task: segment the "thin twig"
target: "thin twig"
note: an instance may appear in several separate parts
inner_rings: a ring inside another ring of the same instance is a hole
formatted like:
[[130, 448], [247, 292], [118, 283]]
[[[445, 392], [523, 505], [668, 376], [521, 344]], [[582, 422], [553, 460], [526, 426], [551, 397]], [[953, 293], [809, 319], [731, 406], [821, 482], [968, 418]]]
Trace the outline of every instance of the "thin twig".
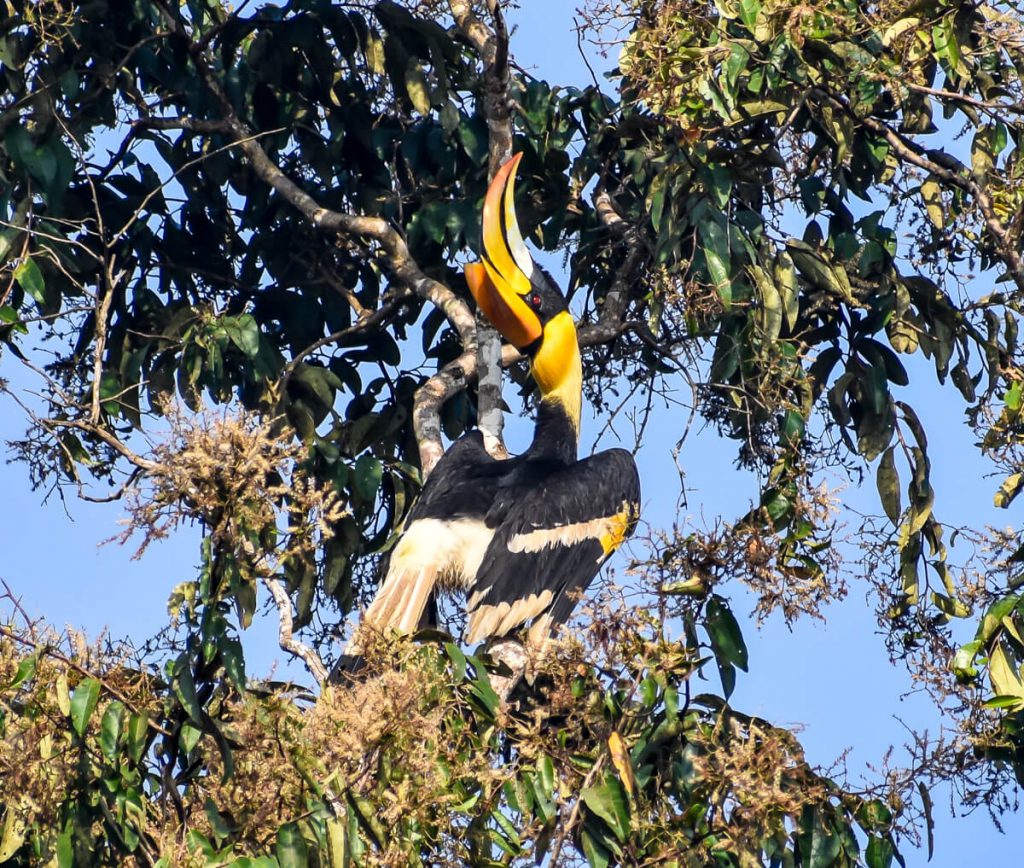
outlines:
[[[562, 824], [547, 864], [555, 866], [562, 850], [565, 841], [572, 832], [574, 826], [578, 820], [582, 799], [578, 794], [566, 822]], [[605, 756], [603, 752], [595, 762], [580, 787], [580, 791], [592, 785], [596, 776], [604, 764]]]

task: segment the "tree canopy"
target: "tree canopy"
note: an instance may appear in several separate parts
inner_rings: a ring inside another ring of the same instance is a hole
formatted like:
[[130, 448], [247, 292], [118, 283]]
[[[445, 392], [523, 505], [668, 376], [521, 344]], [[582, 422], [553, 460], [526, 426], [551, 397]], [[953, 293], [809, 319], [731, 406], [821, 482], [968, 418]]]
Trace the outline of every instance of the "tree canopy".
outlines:
[[[1004, 811], [1024, 777], [1024, 548], [1015, 532], [948, 525], [913, 387], [933, 381], [992, 465], [994, 505], [1008, 509], [1024, 485], [1024, 370], [1018, 336], [1024, 292], [1024, 19], [1015, 4], [950, 0], [862, 5], [851, 0], [624, 0], [585, 7], [579, 36], [619, 54], [613, 75], [582, 89], [520, 69], [501, 3], [166, 0], [8, 0], [0, 25], [0, 366], [0, 398], [27, 430], [10, 448], [39, 490], [124, 503], [137, 546], [196, 522], [204, 533], [197, 575], [169, 589], [169, 629], [147, 642], [95, 645], [30, 622], [9, 591], [0, 650], [0, 865], [557, 865], [888, 866], [932, 842], [931, 785], [949, 782], [965, 805]], [[531, 664], [527, 681], [500, 697], [501, 661], [459, 644], [458, 603], [444, 630], [375, 648], [367, 678], [327, 684], [345, 618], [374, 592], [374, 568], [446, 443], [478, 423], [500, 439], [500, 369], [530, 403], [530, 382], [518, 354], [477, 323], [461, 268], [479, 255], [480, 208], [489, 176], [512, 151], [522, 152], [517, 215], [531, 245], [563, 259], [584, 352], [585, 394], [601, 415], [633, 407], [637, 449], [647, 433], [682, 442], [696, 418], [709, 422], [758, 486], [759, 497], [701, 529], [670, 515], [644, 515], [652, 531], [621, 584], [594, 588], [571, 632]], [[732, 601], [741, 586], [755, 594], [757, 619], [817, 617], [846, 592], [844, 560], [866, 585], [887, 650], [947, 719], [948, 736], [871, 784], [855, 784], [808, 764], [796, 734], [729, 703], [751, 656]], [[268, 601], [284, 648], [309, 670], [306, 685], [270, 683], [247, 671], [241, 635]], [[841, 541], [828, 474], [871, 483], [878, 508]]]

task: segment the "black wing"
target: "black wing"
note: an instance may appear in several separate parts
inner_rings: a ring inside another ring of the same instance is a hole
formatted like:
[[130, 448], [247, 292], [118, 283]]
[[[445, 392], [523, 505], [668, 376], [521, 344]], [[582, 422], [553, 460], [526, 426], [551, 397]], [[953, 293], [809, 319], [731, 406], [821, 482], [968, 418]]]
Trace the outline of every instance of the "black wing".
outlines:
[[418, 500], [409, 513], [406, 526], [419, 519], [436, 518], [446, 520], [467, 517], [483, 519], [490, 511], [494, 502], [499, 478], [514, 471], [520, 459], [496, 460], [486, 452], [482, 433], [476, 429], [465, 434], [445, 452], [428, 478]]
[[351, 672], [358, 667], [364, 646], [359, 634], [370, 630], [380, 633], [392, 632], [406, 634], [436, 623], [435, 593], [446, 581], [462, 588], [471, 580], [493, 534], [493, 529], [486, 527], [485, 519], [492, 507], [503, 475], [515, 472], [518, 460], [498, 461], [486, 453], [481, 432], [473, 431], [460, 438], [442, 457], [427, 480], [419, 498], [407, 517], [402, 534], [380, 564], [381, 583], [373, 600], [364, 613], [360, 626], [345, 652], [343, 667]]
[[524, 465], [517, 481], [500, 490], [486, 521], [496, 532], [483, 558], [468, 604], [469, 620], [466, 639], [471, 644], [489, 637], [503, 635], [532, 618], [531, 640], [538, 641], [555, 625], [566, 622], [576, 604], [578, 594], [585, 590], [609, 555], [632, 533], [640, 508], [639, 476], [631, 453], [614, 448], [568, 466], [555, 469], [533, 478]]

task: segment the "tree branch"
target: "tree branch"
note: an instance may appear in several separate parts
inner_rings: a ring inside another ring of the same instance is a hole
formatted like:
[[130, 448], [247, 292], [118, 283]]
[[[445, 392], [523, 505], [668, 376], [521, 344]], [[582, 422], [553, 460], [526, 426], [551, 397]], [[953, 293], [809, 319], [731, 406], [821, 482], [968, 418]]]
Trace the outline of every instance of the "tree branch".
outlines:
[[84, 420], [66, 420], [50, 418], [37, 418], [38, 424], [45, 428], [70, 428], [83, 431], [104, 442], [132, 464], [139, 468], [150, 472], [160, 469], [162, 465], [139, 456], [101, 425], [96, 425]]
[[[477, 352], [476, 321], [467, 304], [447, 287], [425, 274], [410, 254], [404, 238], [389, 222], [379, 217], [349, 214], [324, 207], [293, 181], [273, 162], [257, 139], [238, 116], [211, 67], [200, 44], [194, 42], [171, 13], [158, 2], [163, 17], [174, 30], [189, 41], [191, 56], [201, 79], [217, 101], [223, 118], [221, 132], [226, 131], [236, 139], [233, 144], [245, 155], [256, 175], [272, 188], [320, 230], [368, 239], [378, 246], [384, 266], [394, 281], [440, 308], [459, 336], [465, 354]], [[421, 422], [416, 431], [425, 476], [443, 452], [443, 445], [440, 435], [440, 406], [435, 399], [436, 395], [450, 396], [463, 386], [464, 380], [456, 387], [443, 370], [431, 380], [440, 379], [423, 400], [417, 399], [418, 412], [413, 417]], [[207, 127], [208, 122], [178, 118], [158, 120], [169, 128]], [[137, 122], [151, 125], [159, 119], [141, 119]], [[431, 411], [437, 415], [433, 420], [426, 417]]]
[[270, 576], [263, 576], [262, 579], [274, 600], [279, 613], [279, 647], [302, 660], [319, 685], [326, 684], [328, 672], [319, 656], [313, 649], [293, 636], [294, 625], [291, 600], [288, 593], [278, 580]]
[[[466, 0], [450, 0], [449, 6], [459, 31], [480, 57], [484, 65], [482, 105], [489, 132], [489, 161], [488, 180], [492, 180], [500, 167], [512, 155], [512, 128], [509, 95], [508, 34], [499, 4], [493, 4], [494, 31], [473, 13], [471, 3]], [[495, 458], [506, 458], [508, 454], [503, 442], [501, 336], [478, 310], [475, 317], [478, 345], [476, 367], [479, 373], [477, 392], [477, 423], [484, 436], [485, 449]]]
[[896, 155], [904, 161], [927, 171], [946, 184], [969, 194], [977, 204], [984, 223], [995, 241], [998, 254], [1019, 291], [1024, 292], [1024, 262], [1008, 231], [997, 215], [991, 198], [984, 186], [960, 161], [943, 151], [927, 150], [900, 135], [887, 124], [872, 117], [857, 118], [845, 102], [824, 90], [815, 89], [816, 93], [831, 105], [850, 115], [853, 120], [885, 139]]
[[420, 464], [425, 479], [443, 455], [444, 449], [441, 434], [440, 411], [446, 401], [475, 381], [477, 376], [477, 349], [474, 345], [427, 380], [416, 393], [413, 410], [413, 426], [419, 448]]

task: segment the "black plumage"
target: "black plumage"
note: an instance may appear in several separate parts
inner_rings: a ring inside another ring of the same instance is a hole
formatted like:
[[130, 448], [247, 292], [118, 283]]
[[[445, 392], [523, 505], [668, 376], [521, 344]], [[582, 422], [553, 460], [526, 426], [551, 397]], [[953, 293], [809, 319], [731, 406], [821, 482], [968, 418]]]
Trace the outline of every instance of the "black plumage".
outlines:
[[[437, 592], [461, 590], [467, 594], [467, 641], [472, 643], [508, 634], [529, 623], [529, 640], [538, 643], [569, 618], [577, 602], [602, 565], [632, 531], [640, 508], [640, 485], [635, 463], [627, 451], [614, 448], [577, 461], [577, 448], [582, 396], [582, 367], [575, 327], [564, 299], [551, 278], [533, 264], [519, 234], [512, 202], [512, 181], [518, 156], [499, 170], [484, 202], [484, 263], [466, 267], [467, 281], [480, 307], [502, 333], [530, 358], [531, 372], [540, 392], [534, 439], [525, 454], [500, 461], [487, 454], [481, 432], [468, 432], [447, 451], [430, 475], [400, 537], [382, 567], [384, 580], [359, 629], [408, 634], [429, 621]], [[360, 654], [363, 643], [358, 632], [347, 653]]]

